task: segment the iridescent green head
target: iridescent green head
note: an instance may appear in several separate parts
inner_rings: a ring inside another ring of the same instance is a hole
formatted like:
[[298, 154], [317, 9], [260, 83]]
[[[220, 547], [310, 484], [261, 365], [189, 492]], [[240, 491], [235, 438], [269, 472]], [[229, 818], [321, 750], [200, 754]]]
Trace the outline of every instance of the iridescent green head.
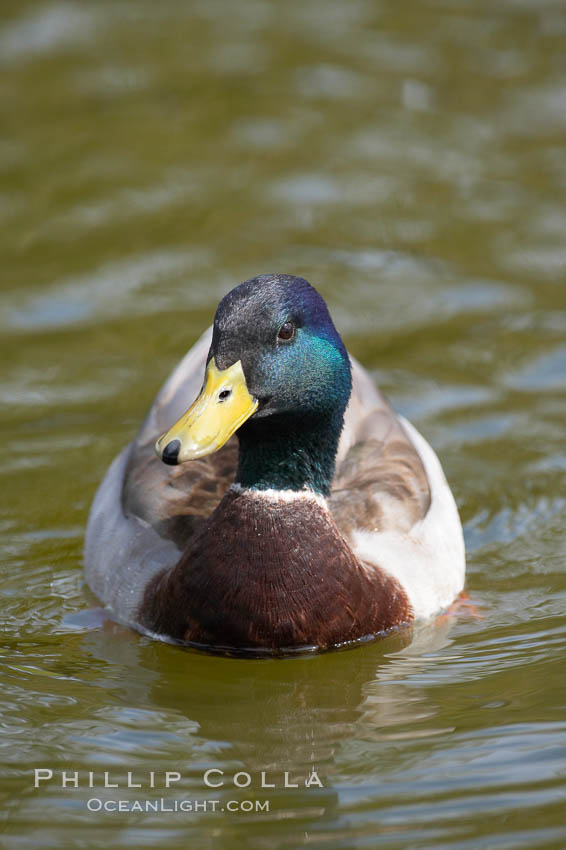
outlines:
[[158, 441], [158, 451], [166, 462], [180, 462], [215, 451], [236, 431], [240, 442], [240, 455], [237, 481], [244, 487], [300, 490], [307, 488], [328, 495], [344, 414], [351, 391], [351, 373], [348, 355], [322, 298], [305, 279], [287, 275], [265, 274], [240, 284], [222, 299], [216, 312], [203, 392], [182, 420]]

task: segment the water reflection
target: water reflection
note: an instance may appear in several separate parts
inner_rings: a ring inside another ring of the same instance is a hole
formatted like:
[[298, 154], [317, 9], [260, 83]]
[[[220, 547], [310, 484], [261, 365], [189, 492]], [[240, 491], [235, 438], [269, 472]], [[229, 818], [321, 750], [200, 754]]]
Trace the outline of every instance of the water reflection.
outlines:
[[[337, 773], [347, 740], [394, 740], [409, 737], [439, 736], [449, 730], [434, 725], [435, 711], [422, 707], [423, 698], [410, 682], [439, 664], [437, 654], [450, 645], [451, 618], [444, 618], [433, 624], [407, 629], [367, 647], [292, 660], [256, 661], [218, 658], [149, 642], [108, 620], [102, 632], [89, 632], [81, 641], [82, 652], [117, 669], [130, 670], [128, 682], [117, 678], [113, 686], [126, 705], [151, 706], [155, 712], [177, 712], [189, 721], [207, 751], [216, 746], [223, 752], [228, 749], [231, 760], [259, 773], [263, 769], [281, 771], [287, 763], [299, 771], [323, 766], [330, 777]], [[418, 732], [413, 727], [417, 720], [421, 726]], [[147, 759], [148, 747], [140, 747]], [[444, 665], [451, 657], [443, 654]], [[353, 765], [347, 755], [348, 770]]]
[[[406, 680], [418, 676], [431, 662], [425, 657], [448, 645], [450, 622], [394, 635], [381, 642], [364, 648], [289, 661], [243, 661], [210, 657], [147, 641], [129, 630], [108, 621], [101, 630], [91, 631], [68, 645], [70, 664], [79, 654], [99, 671], [91, 682], [111, 695], [111, 703], [91, 711], [88, 704], [97, 697], [86, 697], [84, 720], [58, 703], [58, 723], [65, 725], [65, 736], [83, 770], [108, 771], [125, 783], [126, 768], [134, 772], [134, 780], [146, 785], [148, 771], [178, 770], [184, 775], [171, 798], [207, 799], [212, 794], [220, 800], [271, 799], [273, 820], [309, 817], [330, 829], [348, 827], [348, 818], [337, 814], [345, 779], [358, 776], [363, 783], [376, 770], [374, 744], [380, 744], [380, 768], [386, 771], [397, 758], [397, 741], [443, 735], [452, 730], [440, 727], [418, 688]], [[224, 773], [215, 773], [211, 781], [225, 780], [225, 787], [212, 791], [204, 786], [203, 773], [211, 768]], [[232, 777], [240, 770], [253, 776], [251, 788], [235, 788]], [[91, 789], [75, 790], [66, 805], [73, 806], [93, 795]], [[121, 799], [149, 797], [152, 792], [120, 789]], [[305, 792], [304, 783], [314, 769], [325, 787], [314, 785]], [[49, 764], [65, 769], [66, 757], [52, 752]], [[289, 772], [288, 782], [299, 784], [298, 790], [283, 788], [285, 771]], [[276, 785], [276, 789], [261, 789], [262, 770], [266, 781]], [[112, 799], [115, 790], [97, 791], [98, 797]], [[50, 789], [44, 789], [43, 802], [48, 803]], [[75, 682], [85, 677], [79, 669]], [[409, 731], [417, 721], [420, 730]]]

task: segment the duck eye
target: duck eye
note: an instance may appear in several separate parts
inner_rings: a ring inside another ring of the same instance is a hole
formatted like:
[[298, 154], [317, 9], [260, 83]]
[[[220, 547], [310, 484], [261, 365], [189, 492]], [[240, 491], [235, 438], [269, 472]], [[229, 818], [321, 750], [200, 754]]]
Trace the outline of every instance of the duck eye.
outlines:
[[287, 321], [281, 327], [278, 332], [278, 339], [286, 341], [290, 340], [294, 336], [295, 330], [295, 326], [293, 322]]

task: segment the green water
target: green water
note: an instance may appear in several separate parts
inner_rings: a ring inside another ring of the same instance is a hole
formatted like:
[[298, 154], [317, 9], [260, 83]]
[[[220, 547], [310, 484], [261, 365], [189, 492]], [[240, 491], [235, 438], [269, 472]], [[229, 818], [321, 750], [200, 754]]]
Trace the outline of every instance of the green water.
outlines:
[[[50, 2], [4, 0], [0, 14], [0, 390], [1, 596], [2, 616], [0, 751], [2, 839], [6, 848], [299, 848], [452, 848], [564, 848], [566, 844], [566, 443], [566, 6], [552, 0], [313, 0]], [[465, 524], [472, 613], [348, 652], [284, 661], [247, 661], [208, 657], [151, 641], [108, 622], [102, 629], [76, 615], [96, 603], [83, 586], [81, 564], [84, 526], [95, 489], [112, 457], [130, 440], [165, 375], [211, 320], [218, 299], [237, 282], [269, 270], [301, 274], [320, 288], [352, 353], [362, 360], [394, 403], [426, 436], [441, 456]], [[92, 799], [220, 801], [217, 812], [88, 812]], [[227, 812], [228, 801], [270, 800], [270, 812]], [[301, 783], [314, 767], [324, 787], [282, 788], [284, 770]], [[142, 789], [101, 789], [103, 771], [123, 784], [129, 770]], [[226, 787], [207, 789], [202, 774], [212, 768], [225, 771]], [[61, 788], [60, 771], [80, 771], [80, 788]], [[33, 788], [35, 767], [53, 770], [56, 781]], [[253, 775], [250, 788], [234, 788], [229, 777], [241, 770]], [[163, 771], [180, 771], [183, 780], [164, 790]], [[261, 770], [278, 788], [260, 788]], [[88, 771], [95, 771], [95, 789], [86, 788]], [[158, 788], [147, 788], [153, 770]]]

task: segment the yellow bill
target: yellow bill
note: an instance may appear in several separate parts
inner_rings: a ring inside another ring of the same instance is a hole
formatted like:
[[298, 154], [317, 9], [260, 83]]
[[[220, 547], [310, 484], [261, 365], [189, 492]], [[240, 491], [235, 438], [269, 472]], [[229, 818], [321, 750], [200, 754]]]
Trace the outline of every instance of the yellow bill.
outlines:
[[252, 397], [248, 391], [240, 360], [227, 369], [219, 370], [216, 366], [214, 358], [211, 358], [206, 370], [204, 387], [195, 401], [182, 417], [163, 435], [157, 441], [155, 447], [156, 453], [164, 462], [172, 465], [199, 458], [217, 451], [257, 409], [258, 401]]

